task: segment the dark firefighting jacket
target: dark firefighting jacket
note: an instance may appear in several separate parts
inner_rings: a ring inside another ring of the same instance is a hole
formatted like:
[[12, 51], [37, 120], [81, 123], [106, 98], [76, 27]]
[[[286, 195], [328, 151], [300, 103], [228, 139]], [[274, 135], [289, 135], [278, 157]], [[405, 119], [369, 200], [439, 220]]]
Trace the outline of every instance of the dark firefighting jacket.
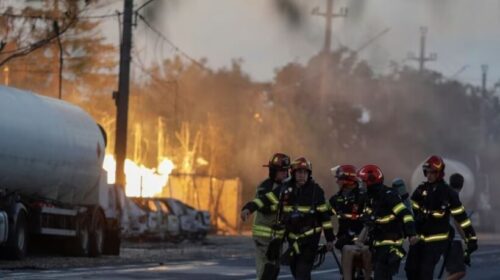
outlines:
[[374, 247], [389, 245], [394, 246], [401, 246], [405, 237], [416, 235], [415, 224], [413, 216], [402, 201], [397, 191], [381, 184], [368, 187], [368, 199], [363, 213], [365, 221], [369, 224], [372, 229], [370, 234], [371, 244]]
[[472, 226], [471, 221], [467, 216], [465, 209], [460, 200], [457, 192], [452, 189], [444, 180], [440, 180], [432, 184], [427, 182], [418, 186], [411, 197], [412, 206], [415, 216], [418, 236], [426, 242], [433, 242], [447, 240], [450, 234], [449, 220], [452, 215], [464, 232], [467, 239], [466, 241], [473, 240], [477, 240], [475, 232]]
[[360, 233], [363, 228], [363, 223], [361, 220], [361, 216], [364, 208], [366, 197], [366, 192], [362, 191], [359, 187], [356, 187], [349, 192], [344, 192], [341, 190], [330, 198], [329, 203], [333, 214], [338, 218], [339, 226], [337, 236], [338, 240], [345, 239], [345, 242], [352, 241]]
[[[294, 180], [287, 183], [284, 188], [277, 188], [274, 190], [256, 198], [252, 201], [246, 204], [242, 209], [247, 209], [253, 212], [262, 208], [280, 204], [279, 201], [282, 200], [282, 214], [279, 222], [285, 227], [285, 232], [290, 244], [296, 253], [300, 253], [300, 246], [308, 244], [315, 241], [323, 231], [327, 241], [332, 242], [335, 238], [332, 223], [330, 217], [330, 209], [325, 201], [323, 189], [310, 178], [302, 187], [297, 187]], [[317, 247], [317, 244], [312, 245]]]
[[[252, 237], [271, 238], [273, 231], [273, 226], [276, 222], [277, 209], [277, 205], [272, 205], [260, 208], [255, 214], [252, 229]], [[271, 192], [275, 189], [280, 187], [280, 185], [270, 178], [266, 178], [257, 188], [255, 198], [265, 195], [267, 193]], [[282, 237], [284, 230], [275, 230], [275, 236]]]

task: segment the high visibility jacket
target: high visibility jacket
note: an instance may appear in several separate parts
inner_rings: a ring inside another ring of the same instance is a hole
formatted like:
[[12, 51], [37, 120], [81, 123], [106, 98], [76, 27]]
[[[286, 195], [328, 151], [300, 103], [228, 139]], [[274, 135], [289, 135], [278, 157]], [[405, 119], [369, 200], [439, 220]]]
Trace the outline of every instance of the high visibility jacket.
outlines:
[[327, 242], [335, 239], [332, 223], [330, 217], [330, 209], [325, 201], [323, 189], [311, 179], [304, 185], [299, 188], [293, 180], [287, 183], [284, 188], [277, 188], [272, 191], [256, 198], [252, 201], [246, 204], [242, 209], [247, 209], [252, 212], [265, 207], [273, 206], [277, 207], [280, 204], [278, 199], [282, 199], [282, 211], [281, 224], [284, 225], [289, 241], [297, 253], [300, 253], [299, 245], [307, 243], [308, 240], [313, 240], [315, 236], [319, 236], [323, 230]]
[[362, 191], [359, 187], [356, 187], [349, 192], [345, 192], [341, 190], [330, 198], [329, 203], [333, 214], [338, 218], [339, 224], [337, 235], [339, 237], [349, 237], [351, 239], [360, 234], [363, 227], [363, 223], [360, 218], [364, 208], [366, 197], [366, 192]]
[[[273, 226], [276, 222], [276, 213], [277, 205], [272, 205], [260, 208], [255, 214], [252, 229], [252, 237], [271, 238], [273, 231]], [[257, 188], [255, 198], [262, 196], [269, 192], [272, 192], [274, 189], [279, 188], [280, 185], [270, 178], [266, 178]], [[282, 237], [283, 231], [275, 231], [275, 237]]]
[[414, 218], [401, 199], [397, 191], [384, 185], [376, 185], [368, 187], [368, 197], [367, 204], [363, 212], [364, 219], [370, 222], [373, 226], [370, 236], [372, 243], [374, 247], [387, 245], [400, 246], [402, 245], [404, 237], [416, 235]]
[[467, 240], [477, 240], [477, 238], [470, 219], [467, 216], [465, 209], [460, 200], [457, 192], [452, 189], [444, 180], [440, 180], [432, 184], [427, 182], [418, 186], [411, 197], [412, 205], [416, 220], [417, 232], [422, 239], [426, 242], [431, 242], [447, 240], [449, 238], [450, 230], [449, 220], [451, 215], [455, 219], [465, 233]]

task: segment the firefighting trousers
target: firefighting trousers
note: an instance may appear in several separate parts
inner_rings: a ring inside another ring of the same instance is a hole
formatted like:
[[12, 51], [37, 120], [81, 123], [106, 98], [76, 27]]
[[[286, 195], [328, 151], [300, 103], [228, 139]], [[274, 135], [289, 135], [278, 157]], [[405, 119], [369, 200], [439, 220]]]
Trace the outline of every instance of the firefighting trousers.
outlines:
[[401, 260], [404, 256], [404, 252], [401, 246], [384, 245], [373, 248], [373, 257], [372, 261], [374, 266], [374, 280], [391, 280], [393, 276], [398, 273], [400, 265]]
[[447, 239], [442, 241], [428, 242], [421, 241], [415, 245], [410, 246], [409, 252], [406, 261], [405, 269], [406, 271], [406, 275], [409, 280], [432, 280], [433, 278], [435, 266], [441, 257], [444, 253], [448, 245]]
[[300, 244], [300, 253], [293, 256], [290, 262], [290, 269], [295, 280], [311, 280], [311, 274], [313, 267], [318, 248], [319, 238], [319, 234], [318, 236], [314, 236], [310, 238], [306, 244]]
[[256, 272], [257, 280], [276, 280], [279, 273], [280, 268], [279, 261], [270, 261], [266, 256], [266, 254], [271, 238], [259, 237], [254, 237], [255, 248]]

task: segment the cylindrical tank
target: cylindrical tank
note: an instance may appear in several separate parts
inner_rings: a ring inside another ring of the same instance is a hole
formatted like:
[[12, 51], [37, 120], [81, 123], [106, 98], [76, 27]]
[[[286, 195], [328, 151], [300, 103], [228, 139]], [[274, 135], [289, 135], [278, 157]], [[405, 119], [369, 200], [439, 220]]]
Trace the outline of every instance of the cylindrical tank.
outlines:
[[[475, 189], [475, 183], [474, 176], [471, 170], [464, 163], [446, 158], [443, 158], [445, 165], [445, 181], [449, 183], [449, 176], [455, 173], [460, 173], [464, 178], [464, 185], [462, 191], [460, 192], [460, 196], [462, 203], [466, 205], [472, 202], [473, 197]], [[426, 180], [423, 173], [422, 166], [425, 163], [423, 162], [414, 170], [411, 180], [411, 187], [413, 192], [418, 186], [420, 184]]]
[[0, 86], [0, 188], [19, 192], [26, 195], [32, 195], [56, 200], [66, 203], [77, 204], [82, 201], [82, 197], [95, 188], [99, 181], [105, 149], [104, 133], [90, 115], [78, 107], [63, 101], [8, 87]]

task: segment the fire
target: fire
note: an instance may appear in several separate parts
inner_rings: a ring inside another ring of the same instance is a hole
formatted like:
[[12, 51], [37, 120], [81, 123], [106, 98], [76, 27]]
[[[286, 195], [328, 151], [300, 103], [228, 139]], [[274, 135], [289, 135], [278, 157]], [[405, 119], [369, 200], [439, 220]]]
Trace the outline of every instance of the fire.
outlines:
[[[168, 181], [168, 178], [170, 174], [175, 167], [172, 161], [167, 158], [164, 158], [155, 169], [150, 169], [131, 160], [126, 159], [125, 163], [126, 185], [125, 191], [127, 196], [133, 196], [152, 197], [160, 194]], [[115, 178], [116, 162], [113, 155], [107, 154], [104, 159], [103, 167], [108, 173], [108, 183], [111, 184], [115, 182]]]

